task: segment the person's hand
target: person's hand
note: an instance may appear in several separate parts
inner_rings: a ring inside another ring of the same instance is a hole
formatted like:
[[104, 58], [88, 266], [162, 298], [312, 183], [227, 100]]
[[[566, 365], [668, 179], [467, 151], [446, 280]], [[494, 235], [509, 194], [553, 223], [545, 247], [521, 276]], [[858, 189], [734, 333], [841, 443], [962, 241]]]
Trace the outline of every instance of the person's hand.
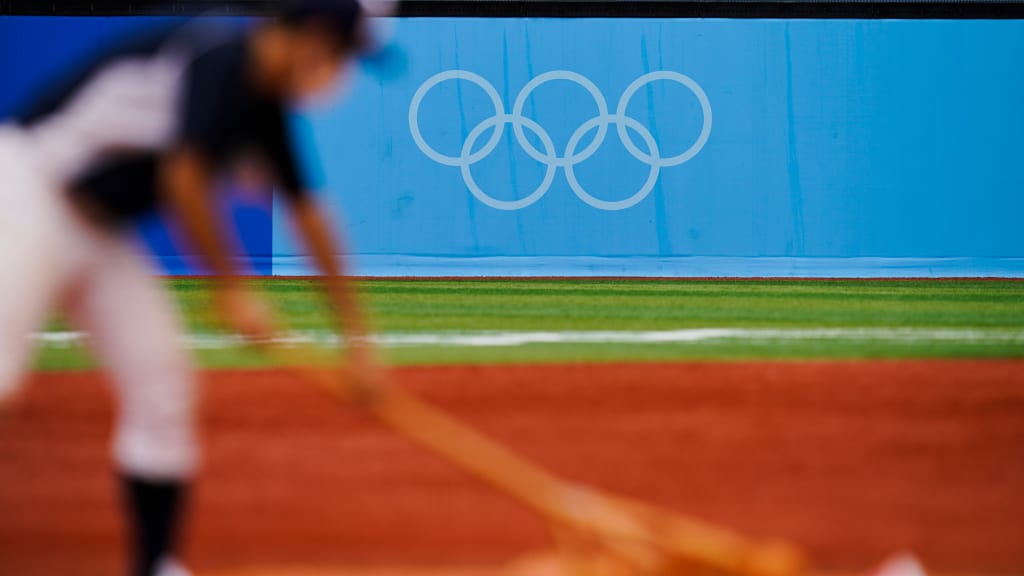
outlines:
[[272, 338], [274, 331], [270, 311], [263, 300], [240, 284], [228, 284], [220, 288], [215, 295], [216, 305], [222, 321], [226, 323], [229, 328], [253, 342], [267, 342]]

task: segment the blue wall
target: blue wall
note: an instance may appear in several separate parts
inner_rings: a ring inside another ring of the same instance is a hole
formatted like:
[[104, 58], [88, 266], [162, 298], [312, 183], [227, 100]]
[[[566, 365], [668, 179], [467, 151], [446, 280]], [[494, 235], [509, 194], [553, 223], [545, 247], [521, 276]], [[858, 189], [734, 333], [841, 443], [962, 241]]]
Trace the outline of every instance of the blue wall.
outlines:
[[[346, 222], [359, 272], [386, 275], [517, 274], [893, 276], [1024, 275], [1024, 237], [1018, 224], [1024, 211], [1024, 172], [1019, 161], [1024, 135], [1024, 21], [858, 21], [454, 19], [432, 18], [398, 20], [394, 36], [408, 59], [406, 72], [395, 80], [360, 75], [345, 103], [303, 113], [295, 122], [306, 156], [331, 212]], [[87, 36], [81, 29], [123, 26], [114, 19], [71, 20], [0, 18], [0, 45], [7, 84], [0, 92], [0, 114], [27, 77], [64, 57], [38, 27]], [[246, 246], [272, 236], [273, 273], [306, 273], [305, 259], [290, 237], [281, 205], [275, 202], [272, 218], [259, 219]], [[410, 102], [427, 79], [453, 69], [477, 74], [503, 108], [503, 133], [490, 145], [494, 127], [481, 126], [460, 161], [467, 136], [495, 114], [491, 95], [471, 80], [447, 80], [424, 93], [416, 117], [423, 142], [418, 144], [410, 127]], [[524, 99], [520, 116], [511, 115], [518, 95], [531, 80], [556, 69], [580, 74], [606, 102], [608, 114], [585, 132], [579, 128], [599, 112], [586, 87], [563, 79], [541, 84]], [[615, 109], [630, 83], [655, 70], [688, 76], [690, 87], [663, 79], [637, 89], [620, 116]], [[543, 182], [548, 190], [527, 207], [511, 209]], [[703, 129], [707, 140], [680, 164], [670, 159], [698, 143]], [[468, 189], [466, 171], [479, 189], [494, 199], [484, 203]], [[621, 203], [647, 184], [650, 194], [629, 207]], [[634, 141], [632, 154], [617, 134], [620, 125]], [[566, 146], [578, 130], [576, 153], [566, 160]], [[512, 127], [519, 126], [532, 154], [518, 140]], [[570, 175], [589, 196], [573, 193]], [[662, 160], [651, 159], [649, 144], [655, 144]], [[593, 140], [601, 126], [608, 127], [601, 143]], [[423, 152], [424, 143], [448, 158]], [[697, 94], [706, 95], [706, 116]], [[11, 34], [35, 26], [35, 33]], [[41, 53], [25, 46], [47, 46]]]

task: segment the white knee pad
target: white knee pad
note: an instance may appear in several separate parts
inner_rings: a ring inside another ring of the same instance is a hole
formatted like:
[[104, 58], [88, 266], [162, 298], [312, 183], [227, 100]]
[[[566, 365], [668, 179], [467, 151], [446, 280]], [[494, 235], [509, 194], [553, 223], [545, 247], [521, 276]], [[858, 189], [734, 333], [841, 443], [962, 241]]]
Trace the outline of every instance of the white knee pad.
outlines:
[[121, 470], [131, 476], [151, 480], [184, 480], [194, 476], [198, 463], [198, 450], [195, 434], [189, 421], [169, 420], [147, 422], [122, 420], [116, 433], [114, 449], [115, 458]]
[[156, 572], [156, 576], [192, 576], [192, 573], [187, 570], [179, 561], [173, 558], [165, 558], [160, 563]]
[[151, 480], [186, 480], [194, 475], [198, 466], [199, 454], [195, 428], [193, 382], [190, 377], [172, 378], [158, 377], [158, 381], [149, 383], [122, 396], [120, 408], [121, 412], [114, 440], [114, 457], [121, 470], [131, 476]]

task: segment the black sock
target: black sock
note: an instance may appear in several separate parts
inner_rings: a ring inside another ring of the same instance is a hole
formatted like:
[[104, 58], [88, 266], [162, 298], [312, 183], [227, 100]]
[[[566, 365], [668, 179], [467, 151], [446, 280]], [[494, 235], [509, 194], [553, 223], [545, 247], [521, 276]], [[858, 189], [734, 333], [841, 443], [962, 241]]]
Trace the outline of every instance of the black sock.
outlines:
[[164, 557], [173, 552], [176, 544], [179, 513], [185, 489], [184, 483], [169, 481], [151, 481], [128, 477], [123, 477], [122, 483], [130, 524], [129, 528], [132, 535], [132, 554], [130, 575], [135, 576], [153, 576], [158, 562]]

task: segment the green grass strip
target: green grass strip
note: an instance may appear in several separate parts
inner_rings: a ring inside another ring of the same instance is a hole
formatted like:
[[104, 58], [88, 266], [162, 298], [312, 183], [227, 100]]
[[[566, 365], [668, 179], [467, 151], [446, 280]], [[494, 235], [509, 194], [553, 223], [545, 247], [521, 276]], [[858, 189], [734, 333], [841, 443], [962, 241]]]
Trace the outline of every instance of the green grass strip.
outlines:
[[[513, 331], [669, 330], [691, 328], [933, 328], [1024, 329], [1024, 282], [1009, 280], [636, 280], [399, 280], [377, 279], [360, 282], [376, 328], [385, 333]], [[905, 340], [900, 342], [839, 340], [745, 341], [741, 339], [649, 344], [533, 344], [503, 347], [424, 346], [388, 349], [388, 360], [401, 364], [522, 362], [716, 360], [948, 357], [1022, 357], [1024, 348], [1020, 343], [979, 340]], [[254, 279], [253, 286], [268, 297], [290, 328], [301, 330], [330, 330], [332, 318], [313, 281], [301, 279]], [[208, 280], [181, 278], [167, 280], [192, 332], [206, 333], [215, 329], [207, 322], [211, 287]], [[41, 369], [82, 369], [94, 363], [80, 347], [42, 346], [35, 366]], [[251, 351], [232, 348], [196, 352], [201, 365], [209, 367], [243, 367], [264, 365], [263, 358]], [[67, 329], [59, 320], [49, 330]]]

